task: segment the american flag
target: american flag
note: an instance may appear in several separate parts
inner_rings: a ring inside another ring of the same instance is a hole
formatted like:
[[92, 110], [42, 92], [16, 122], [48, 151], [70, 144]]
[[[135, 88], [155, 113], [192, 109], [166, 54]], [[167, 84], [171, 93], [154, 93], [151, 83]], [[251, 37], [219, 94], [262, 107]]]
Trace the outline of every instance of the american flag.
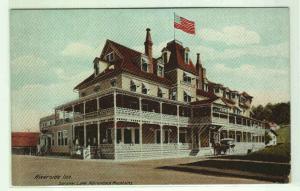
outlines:
[[177, 15], [175, 15], [174, 20], [174, 27], [183, 31], [190, 34], [195, 34], [195, 22], [184, 18]]

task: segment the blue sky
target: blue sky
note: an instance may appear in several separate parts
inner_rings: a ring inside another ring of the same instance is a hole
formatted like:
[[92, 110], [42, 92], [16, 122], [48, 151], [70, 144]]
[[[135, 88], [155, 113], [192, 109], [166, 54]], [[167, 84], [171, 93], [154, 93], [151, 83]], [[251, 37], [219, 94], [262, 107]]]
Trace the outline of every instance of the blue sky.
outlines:
[[195, 61], [197, 52], [201, 53], [202, 64], [207, 68], [207, 75], [210, 80], [221, 83], [233, 89], [245, 91], [254, 96], [254, 104], [265, 104], [269, 102], [273, 103], [290, 100], [289, 65], [289, 12], [287, 8], [191, 8], [189, 9], [111, 9], [27, 10], [12, 10], [10, 14], [10, 39], [12, 118], [12, 127], [13, 131], [37, 130], [39, 118], [52, 112], [55, 106], [77, 98], [77, 94], [73, 92], [73, 87], [90, 74], [93, 68], [92, 61], [101, 51], [106, 39], [110, 39], [137, 50], [143, 51], [143, 43], [145, 39], [145, 28], [150, 27], [152, 36], [154, 53], [156, 57], [167, 42], [173, 39], [173, 12], [196, 22], [196, 35], [192, 36], [176, 29], [176, 39], [180, 40], [183, 44], [191, 49], [191, 58]]

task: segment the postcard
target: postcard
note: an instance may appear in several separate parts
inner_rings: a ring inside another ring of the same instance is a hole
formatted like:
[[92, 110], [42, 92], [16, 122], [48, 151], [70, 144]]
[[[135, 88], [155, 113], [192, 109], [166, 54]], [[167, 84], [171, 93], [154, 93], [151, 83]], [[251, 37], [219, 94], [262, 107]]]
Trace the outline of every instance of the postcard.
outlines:
[[176, 8], [142, 8], [54, 9], [10, 9], [10, 20], [11, 132], [11, 166], [13, 186], [27, 186], [130, 185], [251, 184], [289, 183], [291, 166], [290, 137], [290, 9], [285, 7], [263, 8], [206, 8], [202, 7]]

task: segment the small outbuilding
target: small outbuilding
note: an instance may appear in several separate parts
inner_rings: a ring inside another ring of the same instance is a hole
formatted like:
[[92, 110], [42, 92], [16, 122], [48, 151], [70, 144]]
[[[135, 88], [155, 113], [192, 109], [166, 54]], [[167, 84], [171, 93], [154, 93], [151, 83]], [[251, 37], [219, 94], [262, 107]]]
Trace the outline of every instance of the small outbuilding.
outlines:
[[37, 151], [37, 146], [39, 141], [39, 137], [40, 133], [36, 132], [12, 132], [12, 154], [32, 155], [35, 155]]

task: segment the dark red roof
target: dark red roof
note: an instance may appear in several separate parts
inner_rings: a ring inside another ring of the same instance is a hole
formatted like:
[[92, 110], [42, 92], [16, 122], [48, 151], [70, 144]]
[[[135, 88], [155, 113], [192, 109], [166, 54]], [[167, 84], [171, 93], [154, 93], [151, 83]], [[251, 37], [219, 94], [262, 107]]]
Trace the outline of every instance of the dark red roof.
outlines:
[[37, 145], [38, 143], [40, 133], [36, 132], [13, 132], [12, 135], [12, 147], [33, 147]]
[[230, 105], [234, 105], [236, 103], [234, 101], [223, 97], [221, 98], [223, 102]]
[[206, 104], [210, 104], [219, 98], [216, 97], [214, 98], [209, 98], [211, 99], [197, 101], [191, 102], [191, 105], [199, 105]]
[[242, 94], [245, 98], [249, 98], [252, 99], [253, 97], [248, 94], [248, 93], [244, 91], [244, 92], [241, 93], [241, 96]]
[[199, 89], [196, 90], [197, 95], [198, 95], [209, 98], [216, 98], [217, 96], [211, 92], [207, 92], [203, 90]]
[[[172, 85], [171, 81], [166, 78], [160, 77], [155, 74], [157, 73], [148, 73], [141, 70], [139, 64], [137, 63], [137, 59], [143, 54], [139, 52], [124, 46], [120, 44], [110, 40], [107, 40], [106, 45], [109, 44], [113, 46], [121, 55], [122, 58], [115, 63], [115, 68], [110, 71], [105, 71], [103, 72], [99, 75], [95, 77], [94, 73], [86, 79], [75, 87], [74, 89], [81, 89], [93, 84], [105, 78], [109, 77], [114, 76], [122, 72], [124, 72], [144, 78], [157, 82], [162, 83], [168, 85]], [[156, 65], [156, 60], [154, 60], [154, 65]]]
[[184, 60], [184, 54], [185, 50], [184, 47], [174, 40], [168, 43], [166, 48], [171, 52], [169, 61], [165, 66], [165, 70], [168, 71], [177, 68], [179, 68], [187, 72], [191, 73], [195, 75], [198, 75], [195, 67], [191, 60], [189, 60], [189, 63], [185, 63]]

